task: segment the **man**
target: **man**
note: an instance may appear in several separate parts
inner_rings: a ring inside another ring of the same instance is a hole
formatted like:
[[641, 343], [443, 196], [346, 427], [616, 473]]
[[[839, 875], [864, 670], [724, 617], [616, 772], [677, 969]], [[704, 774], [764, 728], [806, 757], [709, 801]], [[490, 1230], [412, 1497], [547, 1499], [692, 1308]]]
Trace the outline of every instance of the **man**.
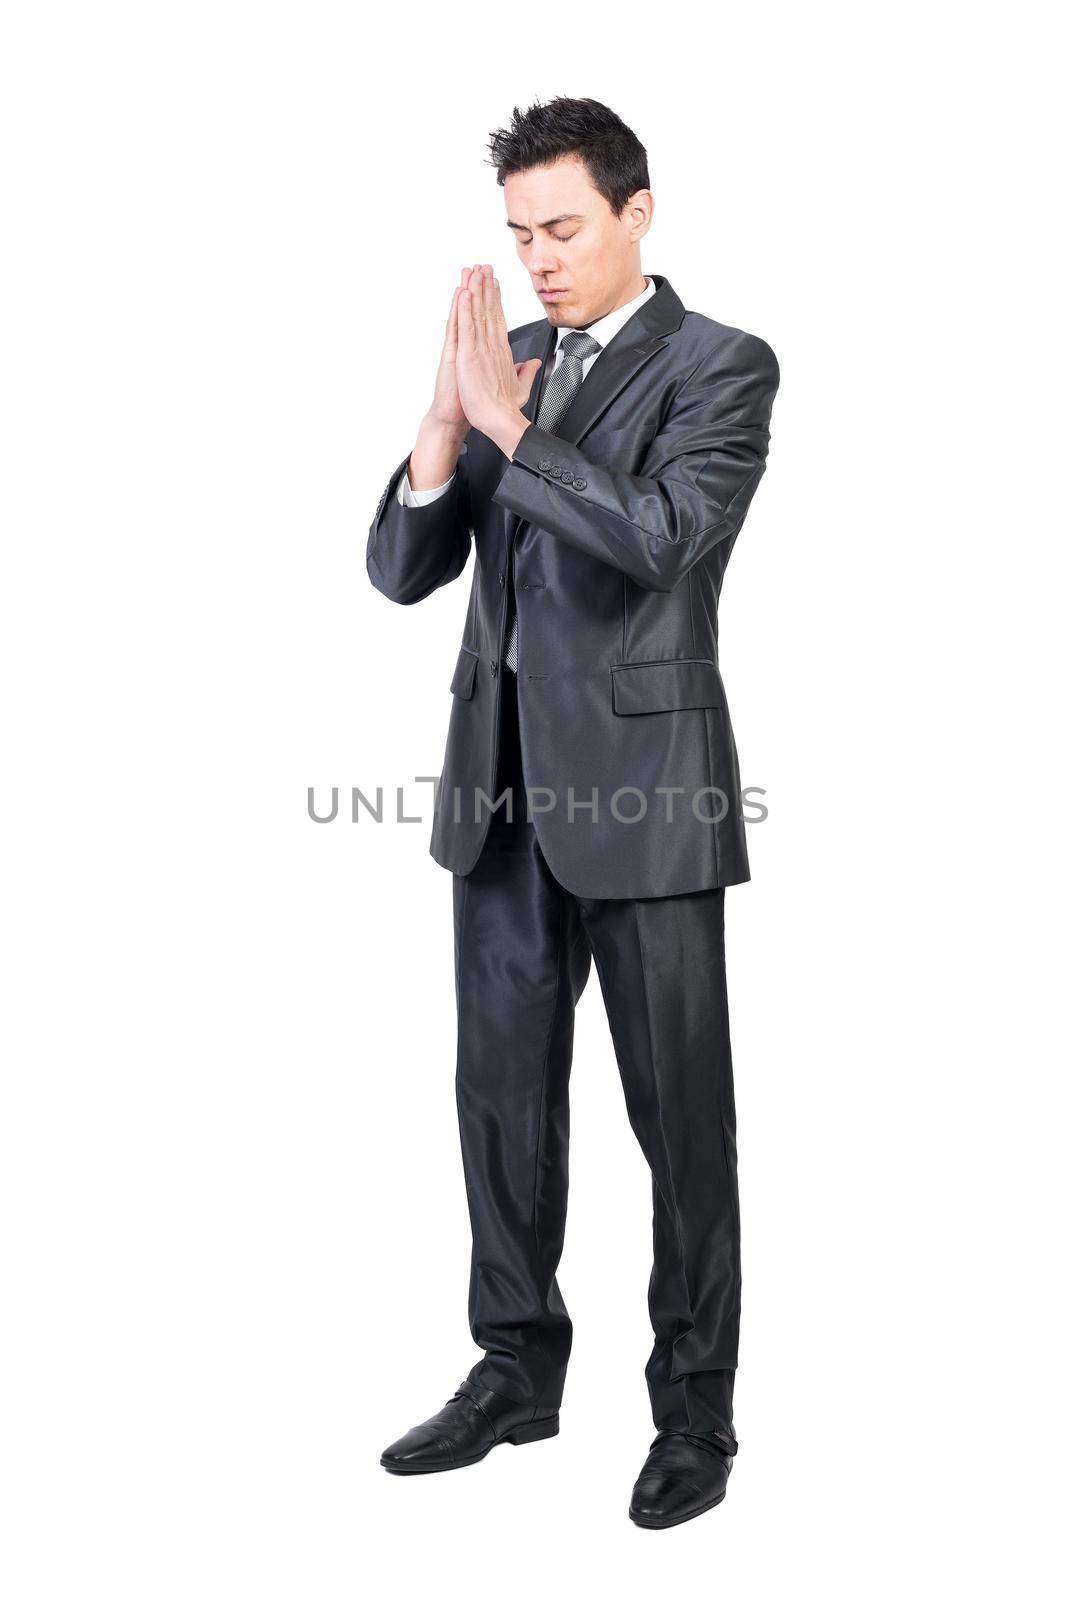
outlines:
[[596, 101], [559, 99], [519, 114], [489, 145], [517, 250], [542, 304], [543, 318], [508, 332], [491, 266], [464, 268], [452, 300], [433, 400], [411, 453], [392, 473], [370, 531], [366, 563], [372, 584], [399, 604], [415, 603], [460, 574], [475, 543], [472, 593], [452, 682], [454, 702], [431, 839], [432, 856], [454, 874], [458, 1113], [473, 1239], [469, 1308], [472, 1336], [485, 1353], [442, 1411], [386, 1449], [381, 1463], [396, 1474], [466, 1467], [501, 1442], [522, 1443], [555, 1436], [573, 1330], [555, 1276], [563, 1242], [567, 1187], [568, 1091], [575, 1007], [595, 961], [632, 1125], [652, 1170], [654, 1258], [648, 1299], [655, 1338], [646, 1373], [657, 1435], [635, 1486], [629, 1515], [642, 1527], [674, 1526], [722, 1501], [737, 1444], [732, 1413], [740, 1292], [735, 1116], [723, 952], [724, 886], [749, 879], [737, 757], [717, 659], [717, 607], [725, 565], [765, 465], [778, 366], [764, 341], [684, 308], [665, 276], [643, 274], [639, 248], [654, 215], [645, 149], [615, 114]]

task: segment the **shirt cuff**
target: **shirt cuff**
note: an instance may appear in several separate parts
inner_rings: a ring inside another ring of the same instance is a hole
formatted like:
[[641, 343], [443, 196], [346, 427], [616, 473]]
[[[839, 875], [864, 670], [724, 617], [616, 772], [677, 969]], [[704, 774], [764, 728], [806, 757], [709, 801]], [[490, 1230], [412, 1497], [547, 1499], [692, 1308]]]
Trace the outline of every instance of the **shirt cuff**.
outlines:
[[429, 504], [444, 495], [456, 477], [454, 472], [446, 483], [438, 487], [416, 490], [411, 487], [407, 471], [402, 476], [398, 484], [397, 493], [398, 502], [403, 506], [415, 508]]

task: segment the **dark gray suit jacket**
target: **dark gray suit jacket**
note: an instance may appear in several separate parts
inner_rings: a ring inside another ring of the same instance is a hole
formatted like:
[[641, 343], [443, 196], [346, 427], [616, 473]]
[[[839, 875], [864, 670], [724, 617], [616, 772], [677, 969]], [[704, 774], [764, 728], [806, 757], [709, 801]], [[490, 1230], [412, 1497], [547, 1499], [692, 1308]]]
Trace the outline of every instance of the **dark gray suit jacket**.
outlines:
[[[652, 273], [658, 289], [601, 352], [552, 434], [532, 424], [510, 462], [486, 435], [470, 430], [449, 491], [427, 506], [406, 509], [395, 498], [408, 456], [392, 472], [370, 528], [366, 562], [372, 585], [401, 605], [417, 602], [462, 573], [474, 541], [476, 555], [470, 601], [452, 682], [453, 706], [430, 844], [435, 861], [464, 876], [477, 862], [493, 814], [477, 793], [493, 796], [509, 569], [514, 577], [519, 659], [518, 694], [524, 768], [539, 843], [553, 875], [573, 893], [589, 898], [660, 897], [745, 881], [749, 873], [736, 749], [718, 663], [717, 610], [724, 568], [765, 466], [779, 365], [768, 343], [685, 308], [666, 278]], [[533, 418], [554, 345], [556, 327], [543, 318], [508, 333], [515, 360], [543, 359], [524, 413]]]

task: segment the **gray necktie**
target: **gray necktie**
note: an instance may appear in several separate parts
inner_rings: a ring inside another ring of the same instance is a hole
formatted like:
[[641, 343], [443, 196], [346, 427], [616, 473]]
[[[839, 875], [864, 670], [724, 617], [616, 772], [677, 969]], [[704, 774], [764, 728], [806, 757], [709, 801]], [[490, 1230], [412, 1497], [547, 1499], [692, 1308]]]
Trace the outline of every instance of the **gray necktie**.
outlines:
[[[583, 381], [583, 361], [602, 348], [597, 340], [587, 333], [577, 330], [567, 334], [560, 342], [560, 358], [554, 370], [544, 382], [536, 418], [537, 426], [550, 433]], [[517, 645], [515, 616], [513, 610], [505, 658], [507, 665], [514, 673], [517, 669]]]

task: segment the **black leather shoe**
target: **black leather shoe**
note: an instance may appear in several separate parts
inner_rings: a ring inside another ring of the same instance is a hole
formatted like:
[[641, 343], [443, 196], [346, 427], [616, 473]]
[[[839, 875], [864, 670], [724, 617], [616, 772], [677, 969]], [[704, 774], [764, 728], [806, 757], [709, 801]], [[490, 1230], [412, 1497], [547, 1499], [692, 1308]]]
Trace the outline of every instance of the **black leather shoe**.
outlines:
[[559, 1431], [559, 1412], [536, 1408], [464, 1380], [455, 1394], [438, 1414], [412, 1429], [382, 1453], [381, 1465], [394, 1474], [417, 1474], [455, 1469], [481, 1461], [494, 1446], [506, 1442], [518, 1445], [555, 1436]]
[[723, 1433], [721, 1446], [699, 1436], [661, 1430], [653, 1442], [645, 1464], [634, 1486], [629, 1515], [637, 1525], [649, 1528], [671, 1527], [700, 1515], [723, 1501], [737, 1443], [732, 1434]]

